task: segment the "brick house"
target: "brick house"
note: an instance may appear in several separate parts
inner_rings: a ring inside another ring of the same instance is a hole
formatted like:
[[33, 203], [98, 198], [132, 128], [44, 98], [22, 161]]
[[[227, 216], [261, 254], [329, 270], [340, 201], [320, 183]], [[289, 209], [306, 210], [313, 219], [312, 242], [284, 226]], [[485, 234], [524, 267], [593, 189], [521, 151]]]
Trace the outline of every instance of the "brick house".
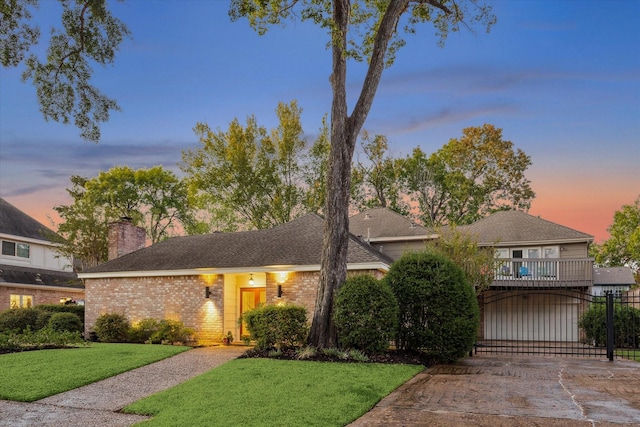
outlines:
[[71, 260], [59, 256], [55, 250], [56, 245], [47, 239], [54, 232], [43, 225], [0, 197], [0, 239], [2, 249], [0, 255], [0, 311], [11, 308], [28, 307], [45, 304], [58, 304], [72, 299], [81, 303], [84, 299], [84, 287], [73, 271]]
[[[310, 319], [313, 314], [319, 279], [324, 220], [316, 214], [309, 214], [272, 229], [175, 237], [144, 249], [144, 231], [126, 221], [110, 224], [110, 261], [79, 274], [84, 281], [86, 293], [85, 323], [88, 333], [99, 316], [105, 313], [121, 313], [134, 323], [146, 318], [179, 320], [196, 331], [195, 338], [200, 344], [218, 343], [227, 332], [231, 331], [236, 341], [247, 332], [237, 323], [241, 313], [261, 303], [293, 303], [307, 307]], [[392, 259], [351, 234], [348, 252], [348, 274], [368, 273], [380, 279], [388, 270]]]

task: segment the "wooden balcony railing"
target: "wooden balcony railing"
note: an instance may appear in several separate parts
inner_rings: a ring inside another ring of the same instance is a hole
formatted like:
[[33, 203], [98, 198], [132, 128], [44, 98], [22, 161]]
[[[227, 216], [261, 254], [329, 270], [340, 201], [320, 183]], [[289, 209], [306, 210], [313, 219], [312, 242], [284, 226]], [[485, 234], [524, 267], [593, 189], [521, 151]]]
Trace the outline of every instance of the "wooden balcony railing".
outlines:
[[498, 286], [503, 287], [507, 286], [522, 287], [536, 286], [541, 287], [574, 287], [593, 286], [593, 259], [575, 259], [501, 258], [496, 259], [492, 287]]

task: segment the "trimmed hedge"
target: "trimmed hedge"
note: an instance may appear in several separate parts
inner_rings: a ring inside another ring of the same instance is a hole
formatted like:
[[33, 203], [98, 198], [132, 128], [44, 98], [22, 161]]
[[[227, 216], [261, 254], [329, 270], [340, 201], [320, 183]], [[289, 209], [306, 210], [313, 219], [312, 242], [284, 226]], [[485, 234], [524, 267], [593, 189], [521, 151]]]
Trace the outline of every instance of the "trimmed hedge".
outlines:
[[[640, 348], [640, 310], [636, 308], [618, 303], [614, 303], [614, 346], [617, 348]], [[600, 347], [606, 346], [606, 308], [604, 302], [592, 303], [582, 316], [579, 322], [579, 327], [584, 330], [587, 343]]]
[[397, 327], [398, 317], [398, 303], [388, 284], [369, 275], [359, 275], [347, 279], [338, 290], [334, 304], [334, 313], [333, 317], [338, 333], [339, 344], [344, 348], [351, 348], [374, 353], [381, 353], [387, 350]]
[[464, 272], [450, 260], [441, 254], [422, 252], [413, 252], [404, 255], [393, 263], [384, 279], [389, 285], [397, 299], [399, 307], [399, 314], [396, 344], [399, 349], [423, 351], [430, 357], [439, 362], [452, 362], [463, 357], [473, 348], [479, 326], [479, 307], [473, 287], [468, 284]]
[[65, 331], [82, 333], [84, 329], [83, 323], [77, 315], [73, 313], [69, 312], [59, 312], [51, 315], [48, 325], [51, 329], [57, 332], [63, 332]]
[[50, 312], [36, 308], [15, 308], [0, 312], [0, 332], [13, 332], [20, 333], [28, 329], [34, 331], [44, 328], [48, 323], [51, 316]]
[[256, 349], [261, 350], [265, 350], [275, 348], [282, 349], [298, 347], [304, 345], [308, 332], [306, 307], [289, 304], [285, 305], [264, 305], [248, 311], [242, 314], [241, 320], [246, 323], [251, 339], [256, 341]]

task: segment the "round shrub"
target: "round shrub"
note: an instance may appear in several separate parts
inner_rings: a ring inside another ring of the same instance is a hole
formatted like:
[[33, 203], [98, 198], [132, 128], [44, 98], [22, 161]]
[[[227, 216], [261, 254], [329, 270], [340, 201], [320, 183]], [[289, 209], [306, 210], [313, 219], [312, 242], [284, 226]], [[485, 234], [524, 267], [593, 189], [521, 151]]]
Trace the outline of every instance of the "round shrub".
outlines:
[[113, 313], [111, 314], [105, 314], [98, 317], [94, 326], [94, 330], [97, 335], [99, 341], [104, 342], [128, 342], [128, 331], [130, 327], [130, 324], [128, 320], [124, 315]]
[[450, 260], [441, 254], [422, 252], [406, 253], [391, 265], [390, 270], [384, 279], [389, 285], [397, 299], [399, 310], [398, 327], [396, 337], [396, 344], [399, 349], [423, 351], [438, 362], [452, 362], [464, 356], [473, 348], [479, 326], [479, 307], [474, 290], [468, 283], [462, 270]]
[[361, 275], [348, 278], [340, 288], [335, 298], [333, 319], [337, 329], [340, 345], [344, 348], [351, 348], [368, 352], [379, 353], [386, 351], [397, 327], [398, 315], [398, 306], [395, 296], [386, 282], [380, 281], [369, 275]]
[[66, 331], [73, 332], [78, 332], [82, 333], [83, 329], [83, 324], [79, 317], [73, 313], [67, 312], [59, 312], [51, 315], [49, 322], [49, 327], [53, 330], [57, 332], [62, 332]]
[[41, 310], [33, 308], [15, 308], [0, 312], [0, 332], [9, 332], [11, 331], [20, 333], [24, 331], [28, 328], [33, 331], [41, 329], [47, 325], [50, 317], [51, 313]]
[[242, 314], [241, 321], [245, 322], [251, 338], [256, 341], [256, 349], [261, 350], [266, 350], [274, 348], [283, 349], [303, 346], [308, 333], [306, 307], [290, 304], [284, 305], [263, 305]]

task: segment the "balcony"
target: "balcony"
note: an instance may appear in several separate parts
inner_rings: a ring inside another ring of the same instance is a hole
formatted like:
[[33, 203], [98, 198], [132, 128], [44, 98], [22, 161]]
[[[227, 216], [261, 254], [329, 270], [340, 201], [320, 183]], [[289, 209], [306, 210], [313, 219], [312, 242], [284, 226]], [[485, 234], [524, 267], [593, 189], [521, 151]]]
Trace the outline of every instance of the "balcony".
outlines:
[[491, 287], [524, 287], [528, 288], [587, 287], [593, 285], [593, 259], [575, 259], [501, 258], [495, 260], [494, 279]]

